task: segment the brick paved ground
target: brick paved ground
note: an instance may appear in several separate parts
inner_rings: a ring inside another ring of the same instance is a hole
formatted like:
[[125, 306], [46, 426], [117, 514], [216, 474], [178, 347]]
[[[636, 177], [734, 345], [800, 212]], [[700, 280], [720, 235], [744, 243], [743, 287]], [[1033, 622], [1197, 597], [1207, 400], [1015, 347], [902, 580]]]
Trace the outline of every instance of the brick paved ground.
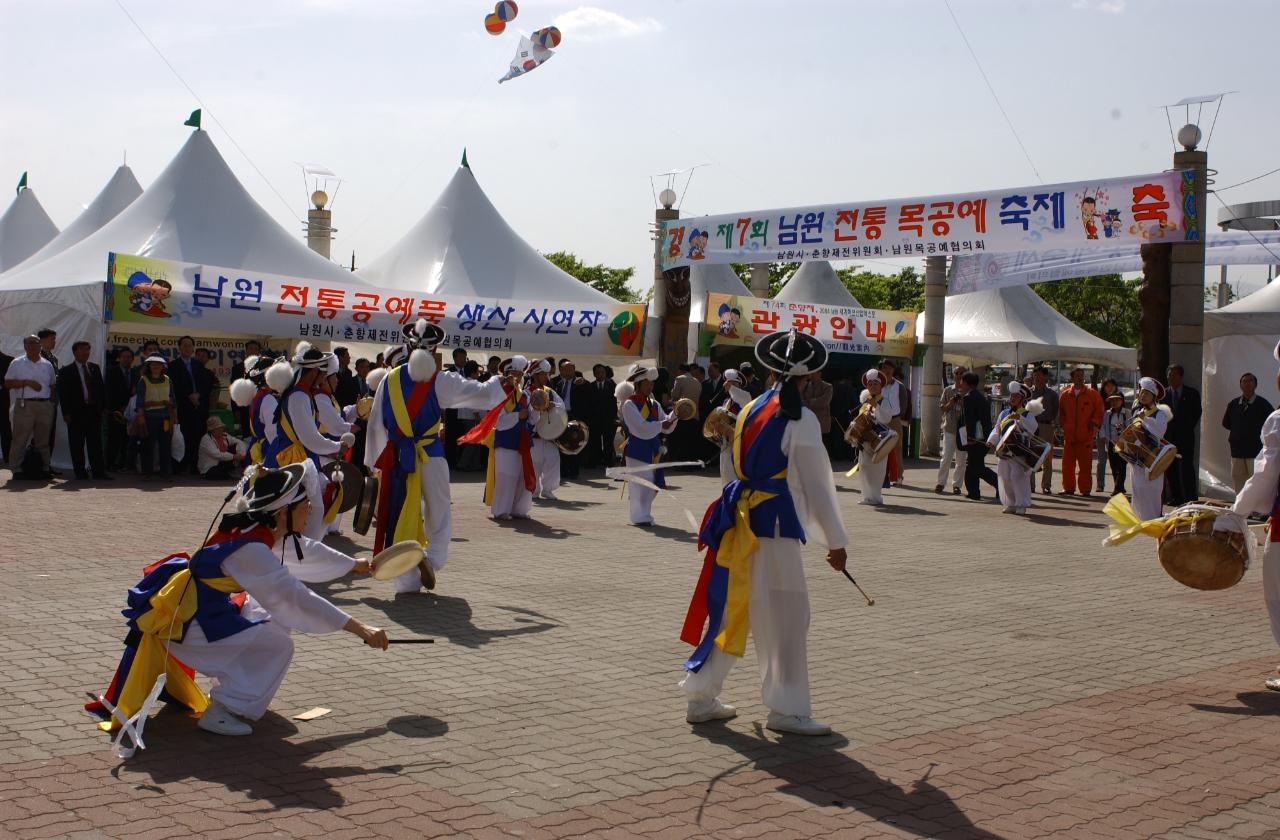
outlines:
[[[367, 653], [350, 635], [298, 639], [297, 657], [272, 710], [249, 740], [200, 733], [182, 714], [162, 713], [147, 726], [148, 750], [122, 764], [80, 710], [87, 691], [101, 691], [119, 655], [121, 598], [143, 564], [198, 540], [223, 489], [199, 482], [168, 489], [129, 484], [0, 489], [0, 835], [25, 838], [274, 837], [597, 837], [1280, 838], [1280, 783], [1270, 765], [1280, 750], [1280, 697], [1261, 688], [1279, 657], [1268, 633], [1257, 568], [1234, 590], [1203, 594], [1179, 587], [1160, 570], [1149, 540], [1103, 551], [1100, 501], [1045, 499], [1025, 521], [1001, 515], [999, 507], [915, 490], [891, 490], [881, 512], [855, 506], [858, 495], [841, 482], [854, 574], [878, 600], [872, 609], [812, 551], [806, 552], [813, 610], [810, 650], [815, 712], [839, 733], [821, 740], [778, 736], [763, 729], [752, 652], [732, 675], [725, 698], [742, 710], [728, 725], [687, 726], [676, 684], [685, 649], [676, 638], [698, 564], [684, 510], [700, 511], [717, 488], [711, 476], [680, 476], [654, 508], [661, 526], [649, 532], [628, 528], [616, 488], [599, 479], [567, 486], [561, 502], [537, 506], [538, 524], [501, 526], [486, 520], [474, 480], [455, 484], [455, 543], [437, 595], [393, 598], [388, 585], [366, 580], [324, 587], [342, 607], [397, 634], [428, 633], [438, 644]], [[335, 711], [309, 723], [289, 717], [319, 704]]]

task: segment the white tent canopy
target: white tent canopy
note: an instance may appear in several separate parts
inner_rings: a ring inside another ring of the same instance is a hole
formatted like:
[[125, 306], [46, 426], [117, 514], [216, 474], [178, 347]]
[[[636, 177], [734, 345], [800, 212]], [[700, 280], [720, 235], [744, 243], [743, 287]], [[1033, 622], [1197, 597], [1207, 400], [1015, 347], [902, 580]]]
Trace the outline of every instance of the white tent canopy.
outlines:
[[[1017, 365], [1044, 359], [1058, 359], [1105, 365], [1127, 369], [1137, 367], [1136, 350], [1119, 347], [1090, 334], [1056, 311], [1028, 286], [1017, 286], [953, 296], [945, 298], [944, 360], [975, 365], [1009, 363]], [[919, 340], [924, 340], [926, 320], [922, 312], [915, 328]]]
[[[151, 187], [103, 227], [62, 252], [33, 265], [0, 276], [0, 345], [10, 353], [17, 351], [21, 336], [46, 325], [58, 331], [61, 348], [80, 338], [102, 348], [104, 339], [103, 292], [109, 251], [180, 261], [246, 269], [316, 280], [351, 282], [351, 274], [311, 251], [275, 221], [244, 189], [206, 134], [197, 129]], [[153, 331], [165, 332], [159, 324]]]
[[480, 188], [470, 169], [462, 165], [424, 216], [390, 250], [356, 274], [375, 286], [398, 288], [434, 294], [472, 297], [484, 300], [540, 300], [590, 303], [611, 301], [608, 296], [579, 281], [545, 259], [512, 229]]
[[802, 302], [861, 308], [861, 304], [854, 297], [840, 279], [830, 262], [826, 261], [804, 262], [775, 296], [775, 300], [798, 303]]
[[59, 231], [38, 200], [33, 190], [23, 187], [0, 219], [0, 272], [6, 271], [29, 257], [58, 235]]
[[69, 248], [98, 230], [114, 218], [142, 193], [142, 189], [128, 165], [121, 165], [94, 199], [71, 224], [32, 255], [11, 270], [24, 270]]
[[1200, 474], [1205, 490], [1228, 495], [1232, 492], [1230, 455], [1226, 431], [1221, 428], [1220, 422], [1229, 401], [1239, 395], [1239, 379], [1246, 371], [1258, 377], [1258, 393], [1274, 405], [1280, 408], [1280, 395], [1277, 391], [1274, 373], [1277, 364], [1272, 354], [1280, 334], [1280, 283], [1272, 283], [1234, 303], [1217, 310], [1206, 312], [1204, 321], [1203, 432], [1201, 436]]

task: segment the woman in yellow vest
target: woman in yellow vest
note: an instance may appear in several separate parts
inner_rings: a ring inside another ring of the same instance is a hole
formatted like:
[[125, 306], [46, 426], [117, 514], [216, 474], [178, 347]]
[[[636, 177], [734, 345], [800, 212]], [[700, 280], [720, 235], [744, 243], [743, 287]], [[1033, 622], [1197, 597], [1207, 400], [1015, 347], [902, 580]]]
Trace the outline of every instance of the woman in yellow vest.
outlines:
[[140, 440], [143, 480], [150, 481], [157, 478], [153, 468], [153, 457], [159, 457], [159, 475], [161, 479], [170, 477], [172, 470], [171, 455], [172, 433], [177, 421], [174, 392], [169, 378], [165, 373], [167, 362], [161, 355], [152, 355], [144, 361], [144, 371], [137, 384], [137, 410], [139, 419], [135, 421]]

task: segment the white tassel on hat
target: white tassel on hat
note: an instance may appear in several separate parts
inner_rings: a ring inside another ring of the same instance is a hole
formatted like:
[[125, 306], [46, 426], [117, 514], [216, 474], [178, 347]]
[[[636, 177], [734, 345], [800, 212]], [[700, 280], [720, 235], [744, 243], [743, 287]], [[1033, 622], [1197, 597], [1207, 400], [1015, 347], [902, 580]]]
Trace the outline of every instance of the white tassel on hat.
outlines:
[[437, 368], [434, 358], [430, 352], [424, 349], [418, 348], [410, 352], [408, 363], [408, 372], [411, 380], [415, 382], [427, 382], [435, 375]]
[[294, 370], [288, 362], [282, 359], [273, 364], [265, 373], [265, 380], [269, 388], [278, 393], [282, 393], [292, 385], [294, 380]]
[[389, 371], [385, 368], [374, 368], [366, 375], [365, 380], [371, 394], [376, 393], [380, 384], [386, 376]]
[[615, 388], [615, 399], [620, 403], [628, 399], [635, 394], [635, 385], [627, 380], [617, 384]]
[[250, 380], [241, 378], [232, 382], [229, 388], [229, 394], [234, 404], [241, 407], [249, 407], [259, 387]]
[[1026, 412], [1032, 417], [1037, 417], [1043, 413], [1044, 409], [1043, 399], [1036, 398], [1029, 401], [1026, 405]]

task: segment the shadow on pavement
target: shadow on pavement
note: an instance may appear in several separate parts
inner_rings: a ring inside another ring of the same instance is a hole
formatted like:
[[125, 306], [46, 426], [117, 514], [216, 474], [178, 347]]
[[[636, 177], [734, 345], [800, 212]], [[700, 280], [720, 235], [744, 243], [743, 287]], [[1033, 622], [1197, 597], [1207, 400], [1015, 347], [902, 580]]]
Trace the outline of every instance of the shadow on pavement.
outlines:
[[1094, 529], [1108, 527], [1102, 522], [1092, 522], [1034, 513], [1028, 513], [1024, 517], [1030, 521], [1041, 525], [1089, 528]]
[[716, 783], [725, 777], [745, 769], [765, 772], [786, 783], [778, 792], [798, 797], [818, 807], [850, 808], [902, 831], [924, 837], [942, 835], [970, 840], [1002, 840], [999, 836], [976, 826], [948, 794], [929, 781], [933, 765], [909, 788], [895, 784], [841, 751], [849, 742], [838, 734], [820, 738], [782, 734], [775, 743], [766, 737], [758, 722], [754, 736], [733, 730], [722, 724], [702, 724], [693, 728], [694, 733], [710, 742], [728, 747], [743, 756], [746, 761], [710, 780], [707, 791], [709, 797]]
[[948, 515], [944, 512], [931, 510], [896, 504], [886, 503], [877, 507], [878, 512], [893, 514], [906, 514], [932, 516], [935, 517]]
[[512, 519], [510, 520], [490, 520], [497, 526], [515, 531], [518, 533], [536, 537], [552, 539], [565, 539], [581, 535], [579, 533], [552, 526], [535, 519]]
[[1266, 716], [1273, 716], [1280, 715], [1280, 692], [1266, 691], [1255, 691], [1238, 693], [1237, 698], [1243, 706], [1222, 706], [1203, 704], [1190, 704], [1195, 710], [1231, 715]]
[[197, 781], [221, 785], [230, 791], [242, 792], [247, 799], [269, 803], [271, 809], [302, 806], [325, 809], [340, 807], [345, 803], [337, 780], [379, 774], [398, 774], [406, 765], [392, 764], [373, 767], [355, 766], [312, 766], [311, 761], [330, 752], [389, 733], [412, 738], [440, 737], [448, 731], [448, 723], [428, 716], [407, 715], [391, 719], [385, 724], [357, 732], [302, 741], [289, 740], [299, 732], [293, 722], [270, 711], [254, 725], [254, 734], [246, 739], [222, 737], [197, 730], [194, 721], [184, 714], [161, 713], [148, 724], [145, 737], [153, 746], [114, 768], [111, 775], [124, 782], [134, 782], [134, 775], [148, 776], [151, 784], [138, 787], [164, 793], [164, 786]]
[[444, 637], [451, 643], [470, 648], [479, 648], [497, 639], [544, 632], [563, 625], [535, 612], [508, 607], [497, 607], [508, 612], [518, 612], [535, 618], [518, 618], [514, 620], [522, 626], [497, 629], [478, 628], [473, 622], [471, 606], [465, 598], [445, 596], [428, 593], [408, 593], [389, 599], [371, 597], [361, 598], [363, 603], [384, 613], [388, 619], [406, 629], [423, 635]]

